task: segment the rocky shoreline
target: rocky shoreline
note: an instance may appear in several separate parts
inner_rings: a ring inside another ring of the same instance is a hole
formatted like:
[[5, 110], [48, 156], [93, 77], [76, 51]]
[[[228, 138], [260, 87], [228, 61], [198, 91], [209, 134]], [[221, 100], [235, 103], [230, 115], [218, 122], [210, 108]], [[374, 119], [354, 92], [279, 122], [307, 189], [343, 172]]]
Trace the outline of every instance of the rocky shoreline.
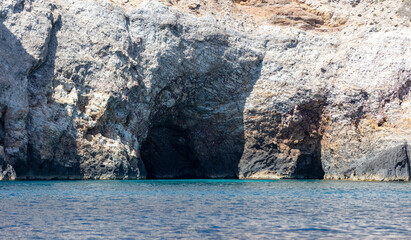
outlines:
[[407, 0], [357, 1], [226, 0], [222, 1], [173, 0], [144, 1], [135, 0], [9, 0], [0, 2], [0, 180], [29, 179], [134, 179], [157, 178], [225, 178], [260, 179], [303, 178], [384, 181], [410, 181], [411, 136], [411, 2]]

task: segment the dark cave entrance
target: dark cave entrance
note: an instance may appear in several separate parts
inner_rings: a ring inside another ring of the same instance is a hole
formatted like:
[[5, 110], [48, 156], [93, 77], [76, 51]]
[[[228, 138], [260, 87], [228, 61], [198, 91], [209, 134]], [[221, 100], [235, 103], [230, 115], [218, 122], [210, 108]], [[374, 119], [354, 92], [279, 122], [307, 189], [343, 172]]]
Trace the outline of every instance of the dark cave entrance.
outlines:
[[299, 107], [299, 113], [302, 117], [303, 121], [293, 128], [297, 131], [296, 135], [303, 133], [304, 136], [303, 141], [296, 145], [295, 148], [300, 150], [301, 154], [297, 159], [294, 174], [294, 178], [311, 179], [323, 179], [325, 174], [322, 165], [322, 160], [321, 151], [322, 147], [321, 140], [323, 137], [322, 131], [320, 128], [321, 115], [323, 110], [324, 101], [313, 101]]
[[142, 145], [141, 150], [141, 156], [144, 163], [147, 175], [147, 179], [188, 179], [205, 178], [204, 170], [195, 154], [194, 147], [187, 130], [177, 126], [169, 124], [155, 126], [150, 130], [146, 140]]
[[325, 174], [323, 169], [322, 166], [321, 160], [321, 156], [320, 152], [317, 152], [313, 154], [303, 154], [298, 157], [296, 165], [296, 169], [294, 173], [295, 178], [314, 179], [323, 179]]

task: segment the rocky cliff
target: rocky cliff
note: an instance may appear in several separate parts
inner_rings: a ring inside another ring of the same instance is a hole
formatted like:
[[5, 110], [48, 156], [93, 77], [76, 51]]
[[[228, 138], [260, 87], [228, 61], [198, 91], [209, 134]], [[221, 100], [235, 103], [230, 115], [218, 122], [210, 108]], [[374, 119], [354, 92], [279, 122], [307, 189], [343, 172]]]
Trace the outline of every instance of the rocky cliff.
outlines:
[[0, 179], [125, 179], [158, 178], [239, 178], [247, 179], [312, 178], [365, 180], [410, 180], [411, 132], [411, 5], [409, 0], [331, 0], [152, 0], [6, 0], [0, 2]]

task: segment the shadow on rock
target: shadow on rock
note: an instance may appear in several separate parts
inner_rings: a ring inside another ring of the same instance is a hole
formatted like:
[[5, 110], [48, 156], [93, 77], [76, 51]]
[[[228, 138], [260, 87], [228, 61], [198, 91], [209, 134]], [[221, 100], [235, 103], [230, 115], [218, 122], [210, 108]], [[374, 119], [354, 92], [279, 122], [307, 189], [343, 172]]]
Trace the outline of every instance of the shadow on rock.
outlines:
[[[174, 75], [168, 86], [159, 93], [154, 101], [156, 108], [152, 113], [150, 119], [150, 129], [147, 137], [141, 148], [141, 154], [147, 173], [147, 178], [238, 178], [238, 165], [245, 146], [243, 113], [246, 100], [260, 76], [262, 58], [262, 54], [242, 46], [238, 47], [236, 52], [231, 50], [236, 49], [224, 34], [217, 34], [212, 36], [208, 36], [205, 41], [193, 40], [185, 40], [175, 49], [176, 53], [161, 55], [159, 62], [164, 64], [168, 69], [173, 69], [173, 74], [163, 71], [163, 75]], [[174, 61], [181, 55], [182, 62]], [[159, 74], [158, 78], [167, 77]], [[188, 52], [190, 56], [181, 54]]]

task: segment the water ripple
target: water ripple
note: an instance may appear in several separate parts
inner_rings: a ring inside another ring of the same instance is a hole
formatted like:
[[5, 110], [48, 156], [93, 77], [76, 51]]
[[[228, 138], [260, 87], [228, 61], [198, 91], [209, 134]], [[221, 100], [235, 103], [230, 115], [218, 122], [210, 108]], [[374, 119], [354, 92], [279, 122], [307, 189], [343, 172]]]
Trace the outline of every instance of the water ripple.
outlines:
[[143, 181], [30, 181], [0, 182], [0, 239], [198, 239], [336, 239], [359, 238], [384, 239], [409, 239], [411, 235], [411, 183], [328, 181], [289, 180], [271, 181], [211, 180], [145, 180]]

